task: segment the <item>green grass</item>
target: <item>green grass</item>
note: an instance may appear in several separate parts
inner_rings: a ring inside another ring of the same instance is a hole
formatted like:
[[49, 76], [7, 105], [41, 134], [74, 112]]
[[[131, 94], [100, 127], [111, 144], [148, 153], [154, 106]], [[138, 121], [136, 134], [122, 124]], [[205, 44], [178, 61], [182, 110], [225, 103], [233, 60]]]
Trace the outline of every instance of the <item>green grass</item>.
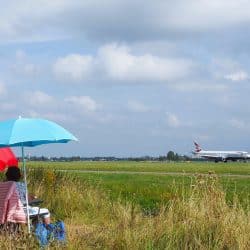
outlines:
[[[215, 173], [222, 176], [219, 177], [219, 182], [226, 194], [226, 198], [229, 203], [234, 199], [235, 194], [237, 195], [240, 203], [247, 207], [250, 199], [250, 178], [240, 178], [240, 176], [245, 177], [250, 173], [250, 163], [243, 163], [239, 162], [229, 163], [197, 162], [108, 162], [27, 162], [27, 168], [30, 169], [44, 168], [48, 170], [61, 170], [106, 171], [106, 173], [100, 172], [93, 173], [81, 172], [74, 173], [84, 181], [88, 181], [89, 185], [97, 186], [107, 192], [112, 200], [120, 200], [124, 202], [133, 202], [140, 205], [144, 211], [155, 211], [163, 203], [165, 205], [174, 194], [173, 189], [179, 192], [184, 192], [181, 188], [190, 186], [194, 181], [196, 174], [209, 173]], [[160, 173], [174, 173], [174, 176], [164, 175]], [[226, 175], [230, 174], [239, 175], [228, 178]], [[107, 173], [114, 170], [117, 173]], [[185, 177], [185, 172], [191, 175]]]
[[[29, 163], [29, 169], [37, 168], [28, 172], [29, 188], [30, 192], [34, 193], [44, 200], [44, 206], [50, 209], [53, 219], [63, 219], [66, 224], [68, 243], [65, 249], [125, 249], [203, 249], [250, 249], [249, 178], [219, 177], [213, 174], [207, 175], [200, 174], [191, 176], [182, 175], [175, 176], [135, 173], [92, 173], [72, 172], [68, 173], [52, 170], [56, 163], [43, 165], [48, 169], [37, 169], [38, 164]], [[26, 238], [21, 236], [20, 237], [10, 238], [0, 235], [0, 249], [38, 249], [36, 241], [33, 237]], [[80, 167], [76, 163], [71, 163], [72, 167]], [[48, 249], [61, 249], [60, 245], [54, 247]], [[64, 164], [58, 164], [56, 169], [61, 168]], [[66, 162], [64, 168], [70, 166]]]
[[205, 162], [148, 162], [131, 162], [126, 162], [27, 162], [27, 166], [31, 167], [59, 169], [82, 170], [92, 170], [115, 171], [122, 171], [145, 172], [170, 172], [199, 173], [207, 173], [211, 171], [217, 174], [229, 174], [250, 175], [250, 163], [236, 162], [221, 163]]
[[[194, 183], [197, 177], [179, 176], [166, 176], [162, 175], [158, 176], [152, 175], [132, 174], [92, 173], [78, 173], [77, 175], [83, 180], [106, 191], [110, 195], [111, 199], [118, 199], [122, 201], [127, 201], [134, 202], [140, 205], [144, 211], [153, 211], [162, 204], [167, 204], [176, 194], [177, 191], [179, 195], [184, 192], [187, 197], [189, 193], [188, 187]], [[236, 194], [239, 200], [239, 201], [244, 207], [248, 207], [250, 199], [250, 183], [249, 179], [237, 178], [230, 178], [222, 177], [218, 180], [226, 194], [226, 200], [231, 204]]]
[[[154, 213], [161, 204], [166, 204], [175, 195], [176, 189], [179, 193], [184, 192], [188, 193], [184, 187], [187, 187], [194, 182], [197, 174], [208, 173], [215, 173], [223, 176], [219, 177], [219, 182], [226, 194], [226, 200], [231, 204], [236, 194], [240, 203], [245, 207], [249, 207], [250, 193], [250, 183], [249, 178], [242, 178], [234, 176], [229, 178], [226, 176], [231, 174], [244, 176], [250, 174], [250, 163], [243, 163], [239, 162], [229, 163], [195, 162], [105, 162], [28, 162], [28, 169], [44, 167], [46, 169], [66, 170], [101, 171], [107, 171], [106, 173], [101, 172], [91, 173], [78, 172], [74, 173], [84, 181], [88, 181], [89, 185], [97, 186], [107, 192], [112, 200], [120, 200], [123, 202], [133, 202], [140, 205], [143, 210], [149, 213]], [[179, 173], [179, 175], [169, 176], [160, 173]], [[108, 171], [115, 171], [117, 173], [108, 173]], [[184, 176], [185, 172], [191, 176]]]
[[144, 211], [148, 211], [152, 210], [152, 212], [160, 206], [160, 204], [166, 203], [175, 195], [176, 189], [180, 190], [183, 186], [189, 186], [193, 178], [186, 177], [182, 177], [160, 176], [149, 175], [133, 174], [125, 174], [99, 173], [79, 173], [78, 176], [83, 180], [106, 191], [109, 195], [112, 200], [119, 200], [125, 202], [132, 202], [140, 205]]
[[[54, 215], [65, 220], [68, 232], [68, 249], [204, 249], [249, 249], [250, 240], [249, 236], [250, 224], [249, 210], [243, 208], [238, 199], [234, 199], [229, 203], [226, 199], [226, 192], [229, 192], [229, 187], [234, 189], [230, 179], [225, 179], [224, 190], [220, 186], [224, 180], [212, 175], [200, 175], [193, 177], [182, 176], [178, 177], [135, 174], [104, 174], [90, 173], [67, 174], [63, 172], [44, 170], [29, 171], [30, 189], [38, 192], [39, 196], [44, 198], [46, 206], [50, 208]], [[245, 184], [245, 179], [236, 179], [236, 185], [243, 180], [242, 188]]]

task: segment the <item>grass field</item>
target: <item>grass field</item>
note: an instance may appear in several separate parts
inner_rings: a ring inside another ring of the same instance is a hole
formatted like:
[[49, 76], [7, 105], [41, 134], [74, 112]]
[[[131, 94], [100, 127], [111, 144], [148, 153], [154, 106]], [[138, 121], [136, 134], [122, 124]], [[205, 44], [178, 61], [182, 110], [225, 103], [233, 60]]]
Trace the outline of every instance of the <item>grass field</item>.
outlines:
[[[190, 186], [194, 182], [197, 175], [202, 174], [214, 173], [219, 175], [219, 182], [226, 194], [226, 198], [229, 203], [236, 194], [241, 202], [246, 208], [250, 199], [250, 178], [243, 178], [250, 174], [250, 163], [243, 163], [239, 162], [233, 163], [226, 163], [188, 162], [110, 162], [28, 162], [29, 168], [38, 168], [42, 167], [47, 169], [87, 171], [97, 171], [92, 173], [84, 172], [76, 172], [77, 176], [93, 185], [105, 190], [109, 194], [111, 199], [120, 199], [124, 201], [132, 201], [138, 203], [143, 209], [147, 211], [151, 209], [154, 210], [160, 203], [166, 203], [173, 194], [173, 189], [181, 192], [185, 192], [181, 188]], [[173, 176], [163, 175], [166, 173], [173, 173]], [[189, 173], [189, 176], [184, 175]]]
[[116, 171], [125, 171], [148, 172], [173, 172], [196, 173], [207, 173], [211, 171], [217, 174], [229, 174], [250, 175], [250, 163], [235, 162], [233, 163], [224, 163], [202, 162], [126, 162], [27, 162], [28, 167], [35, 167], [42, 168], [40, 167], [58, 169], [83, 170], [93, 170]]
[[[82, 180], [87, 181], [93, 185], [97, 186], [101, 189], [105, 190], [110, 195], [111, 199], [118, 199], [127, 201], [127, 200], [135, 202], [141, 205], [143, 209], [148, 210], [148, 209], [157, 207], [160, 203], [167, 203], [178, 189], [178, 193], [184, 192], [188, 193], [186, 188], [193, 184], [196, 181], [197, 177], [178, 176], [151, 175], [133, 174], [91, 173], [79, 173], [78, 175]], [[250, 179], [240, 178], [230, 178], [222, 177], [217, 180], [225, 192], [227, 201], [231, 202], [236, 194], [241, 202], [247, 208], [250, 198]]]
[[[111, 199], [119, 199], [123, 201], [132, 201], [140, 205], [144, 211], [149, 211], [154, 212], [160, 204], [168, 202], [169, 198], [174, 195], [173, 190], [180, 192], [184, 192], [182, 189], [191, 185], [199, 174], [204, 174], [213, 173], [219, 175], [219, 182], [226, 194], [226, 200], [231, 203], [236, 194], [240, 202], [247, 208], [250, 198], [250, 178], [245, 178], [250, 176], [250, 163], [243, 163], [239, 162], [229, 163], [197, 162], [107, 162], [28, 162], [28, 168], [40, 168], [62, 170], [76, 170], [75, 174], [83, 181], [87, 181], [94, 186], [98, 186], [101, 189], [105, 190], [109, 195]], [[172, 173], [174, 175], [164, 175]], [[94, 171], [90, 173], [86, 171]]]
[[[45, 201], [44, 205], [49, 208], [54, 218], [65, 220], [68, 236], [68, 242], [67, 249], [250, 249], [250, 238], [249, 234], [250, 226], [250, 181], [249, 174], [250, 164], [246, 163], [225, 164], [203, 163], [171, 163], [133, 162], [83, 162], [61, 163], [28, 162], [28, 175], [30, 192], [35, 193]], [[37, 247], [35, 241], [30, 242], [16, 239], [11, 241], [5, 240], [0, 243], [0, 247], [7, 245], [15, 248], [15, 244], [19, 244], [21, 249], [33, 249]], [[64, 169], [79, 170], [66, 172], [58, 171]], [[161, 174], [164, 173], [174, 173], [174, 175]], [[86, 170], [97, 172], [83, 172]], [[61, 250], [60, 246], [54, 247]], [[182, 172], [191, 174], [186, 175]]]

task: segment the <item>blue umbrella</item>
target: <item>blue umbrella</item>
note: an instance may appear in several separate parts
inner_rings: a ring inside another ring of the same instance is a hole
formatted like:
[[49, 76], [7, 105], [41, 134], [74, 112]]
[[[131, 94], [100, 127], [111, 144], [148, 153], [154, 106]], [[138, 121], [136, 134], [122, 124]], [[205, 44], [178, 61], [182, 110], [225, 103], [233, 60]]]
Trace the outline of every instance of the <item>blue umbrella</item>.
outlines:
[[[13, 147], [22, 146], [22, 157], [23, 163], [24, 179], [26, 187], [26, 204], [28, 204], [28, 195], [26, 175], [26, 171], [24, 155], [24, 147], [32, 147], [44, 144], [57, 143], [66, 143], [70, 141], [77, 141], [77, 138], [65, 129], [59, 125], [51, 121], [46, 120], [42, 119], [30, 118], [23, 118], [19, 117], [18, 119], [13, 119], [1, 122], [0, 123], [0, 147], [7, 147], [5, 146]], [[29, 214], [27, 208], [28, 228], [29, 233], [30, 231]]]
[[22, 118], [18, 118], [0, 122], [0, 146], [12, 146], [10, 147], [20, 146], [31, 147], [43, 144], [56, 143], [66, 143], [72, 140], [78, 140], [72, 134], [62, 127], [55, 123], [47, 120], [42, 119]]

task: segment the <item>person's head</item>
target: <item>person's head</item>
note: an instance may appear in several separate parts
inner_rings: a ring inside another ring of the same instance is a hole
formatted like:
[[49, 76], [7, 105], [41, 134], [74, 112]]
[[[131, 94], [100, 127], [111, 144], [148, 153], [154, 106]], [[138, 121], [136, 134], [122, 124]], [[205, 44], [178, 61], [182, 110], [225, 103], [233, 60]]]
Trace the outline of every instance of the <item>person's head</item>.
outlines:
[[14, 166], [10, 166], [6, 172], [6, 174], [5, 174], [8, 181], [14, 181], [18, 182], [19, 181], [21, 177], [21, 173], [19, 168]]

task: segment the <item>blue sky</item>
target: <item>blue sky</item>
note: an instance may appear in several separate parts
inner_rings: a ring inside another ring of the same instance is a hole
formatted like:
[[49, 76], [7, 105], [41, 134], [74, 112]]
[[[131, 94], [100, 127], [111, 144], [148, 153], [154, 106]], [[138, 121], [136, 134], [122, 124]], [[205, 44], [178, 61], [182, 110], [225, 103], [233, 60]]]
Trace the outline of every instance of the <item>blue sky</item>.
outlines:
[[1, 1], [0, 20], [0, 108], [1, 120], [17, 117], [39, 117], [55, 121], [72, 132], [80, 140], [66, 145], [48, 145], [26, 150], [29, 154], [45, 155], [122, 156], [165, 155], [170, 149], [180, 153], [188, 153], [193, 149], [192, 141], [197, 140], [205, 149], [233, 149], [250, 151], [249, 67], [250, 3], [245, 0], [234, 1], [230, 0], [172, 1], [157, 0], [153, 1], [107, 0], [100, 1], [56, 0], [52, 1], [42, 0]]

